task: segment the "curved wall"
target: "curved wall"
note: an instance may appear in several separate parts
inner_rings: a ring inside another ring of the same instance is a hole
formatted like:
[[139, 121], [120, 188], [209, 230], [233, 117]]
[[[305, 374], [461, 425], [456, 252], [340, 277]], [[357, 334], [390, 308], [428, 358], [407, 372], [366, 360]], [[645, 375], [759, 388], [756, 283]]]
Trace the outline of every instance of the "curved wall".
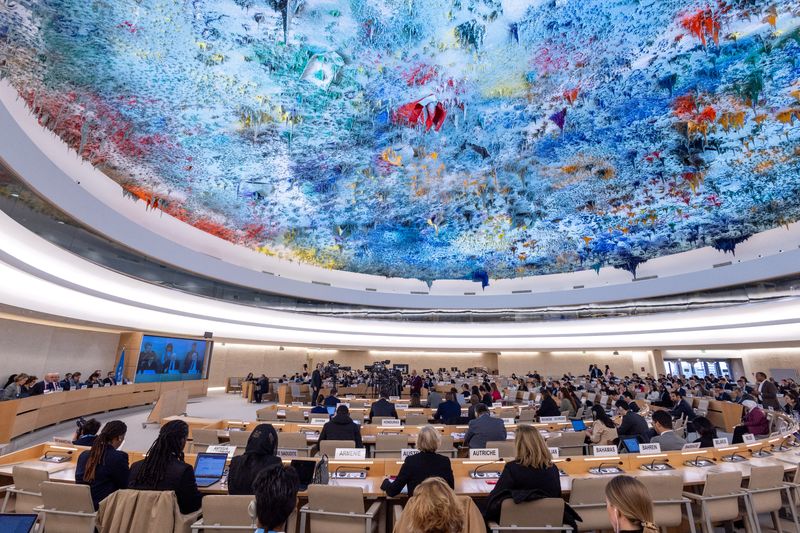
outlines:
[[735, 256], [705, 248], [652, 260], [640, 266], [636, 280], [627, 272], [613, 269], [494, 281], [483, 291], [477, 283], [449, 280], [435, 281], [430, 288], [420, 280], [378, 277], [324, 269], [271, 258], [212, 236], [160, 212], [147, 211], [145, 203], [125, 198], [119, 186], [68, 149], [55, 135], [40, 127], [8, 83], [0, 80], [0, 124], [6, 140], [0, 144], [0, 157], [40, 194], [72, 216], [114, 240], [166, 263], [213, 278], [263, 291], [309, 299], [365, 305], [407, 308], [480, 309], [579, 304], [591, 302], [608, 302], [651, 297], [726, 286], [793, 274], [800, 271], [800, 223], [764, 232], [739, 245]]

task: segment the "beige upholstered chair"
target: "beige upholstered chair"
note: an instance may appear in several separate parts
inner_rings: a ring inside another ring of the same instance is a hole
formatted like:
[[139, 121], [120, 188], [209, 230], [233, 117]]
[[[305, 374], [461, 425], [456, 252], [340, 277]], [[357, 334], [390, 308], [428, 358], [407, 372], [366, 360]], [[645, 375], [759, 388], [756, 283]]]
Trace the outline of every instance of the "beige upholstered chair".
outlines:
[[236, 448], [235, 455], [239, 455], [243, 454], [246, 448], [247, 444], [249, 438], [253, 431], [237, 431], [233, 430], [229, 432], [229, 446], [235, 446]]
[[405, 420], [406, 425], [410, 425], [415, 426], [424, 425], [428, 424], [429, 420], [427, 415], [423, 413], [409, 413], [406, 417], [406, 422]]
[[308, 489], [308, 503], [300, 509], [300, 532], [306, 531], [306, 522], [310, 524], [310, 533], [352, 533], [360, 531], [367, 533], [372, 533], [377, 530], [379, 523], [380, 502], [373, 503], [368, 510], [365, 510], [364, 495], [362, 489], [358, 487], [349, 487], [318, 485], [310, 485]]
[[[699, 508], [692, 518], [697, 523], [701, 523], [703, 533], [714, 533], [713, 524], [721, 522], [732, 522], [740, 518], [750, 521], [749, 501], [741, 487], [742, 476], [741, 472], [734, 472], [711, 473], [707, 475], [703, 491], [700, 495], [684, 491], [683, 495], [693, 501]], [[745, 501], [746, 513], [744, 517], [740, 511], [740, 501]]]
[[335, 450], [338, 448], [355, 448], [355, 441], [341, 440], [324, 440], [319, 442], [319, 449], [318, 454], [319, 456], [326, 455], [330, 458], [333, 458], [335, 455]]
[[377, 435], [374, 453], [374, 458], [399, 458], [401, 454], [402, 449], [410, 447], [407, 434], [393, 434], [391, 435]]
[[[201, 531], [205, 533], [226, 533], [230, 531], [241, 531], [252, 532], [256, 527], [256, 521], [250, 517], [248, 509], [250, 502], [254, 501], [254, 497], [249, 495], [208, 495], [203, 498], [202, 507], [202, 519], [195, 522], [191, 527], [192, 531]], [[212, 526], [223, 526], [218, 528]]]
[[691, 533], [695, 533], [695, 526], [692, 516], [691, 501], [682, 495], [683, 489], [683, 479], [681, 475], [644, 475], [637, 478], [646, 486], [653, 502], [654, 512], [654, 521], [664, 532], [666, 528], [681, 528], [683, 521], [683, 510], [685, 507], [686, 515]]
[[140, 533], [144, 532], [173, 533], [191, 533], [191, 526], [201, 515], [202, 510], [186, 515], [181, 514], [174, 491], [156, 491], [123, 489], [116, 491], [102, 501], [97, 515], [98, 531], [102, 533]]
[[297, 450], [298, 454], [298, 457], [309, 457], [312, 447], [307, 444], [306, 434], [297, 432], [280, 432], [278, 435], [278, 449]]
[[761, 513], [767, 513], [771, 515], [774, 527], [777, 531], [781, 531], [779, 512], [783, 506], [782, 495], [786, 495], [789, 502], [795, 530], [800, 532], [800, 524], [798, 524], [797, 511], [792, 496], [792, 484], [783, 482], [784, 472], [783, 466], [779, 465], [752, 467], [746, 490], [746, 496], [750, 503], [750, 510], [752, 514], [752, 518], [756, 531], [762, 531], [757, 515]]
[[278, 421], [278, 411], [276, 406], [267, 406], [256, 411], [256, 416], [258, 421]]
[[569, 501], [570, 506], [581, 516], [583, 522], [578, 522], [578, 531], [606, 530], [613, 529], [606, 510], [605, 489], [611, 477], [599, 477], [597, 478], [579, 478], [573, 480]]
[[501, 458], [506, 459], [514, 459], [516, 456], [515, 444], [513, 440], [506, 440], [504, 441], [487, 441], [486, 448], [492, 449], [493, 448], [497, 448], [499, 452]]
[[578, 432], [563, 432], [560, 436], [551, 438], [547, 440], [547, 445], [550, 447], [558, 447], [562, 456], [579, 456], [584, 455], [585, 445], [585, 432], [580, 431]]
[[306, 420], [304, 408], [300, 407], [290, 407], [286, 409], [285, 422], [301, 423], [305, 423]]
[[48, 481], [41, 484], [42, 498], [42, 505], [33, 509], [42, 517], [40, 530], [49, 533], [94, 533], [97, 515], [91, 496], [90, 486], [86, 485], [50, 482]]
[[502, 503], [499, 523], [489, 523], [489, 529], [494, 533], [506, 531], [522, 532], [543, 531], [560, 531], [573, 532], [572, 526], [563, 525], [563, 516], [565, 504], [563, 498], [548, 498], [515, 504], [512, 498], [508, 498]]
[[192, 439], [190, 447], [190, 453], [194, 453], [205, 452], [209, 445], [219, 445], [219, 437], [216, 429], [194, 429], [192, 432]]
[[437, 453], [444, 455], [451, 458], [456, 458], [457, 450], [454, 445], [454, 438], [450, 435], [440, 435], [440, 443], [437, 449]]
[[33, 508], [42, 505], [41, 484], [49, 480], [49, 474], [46, 470], [20, 466], [13, 466], [12, 473], [13, 485], [5, 488], [6, 492], [1, 512], [5, 513], [9, 510], [8, 506], [11, 496], [14, 495], [14, 512], [19, 513], [34, 513]]

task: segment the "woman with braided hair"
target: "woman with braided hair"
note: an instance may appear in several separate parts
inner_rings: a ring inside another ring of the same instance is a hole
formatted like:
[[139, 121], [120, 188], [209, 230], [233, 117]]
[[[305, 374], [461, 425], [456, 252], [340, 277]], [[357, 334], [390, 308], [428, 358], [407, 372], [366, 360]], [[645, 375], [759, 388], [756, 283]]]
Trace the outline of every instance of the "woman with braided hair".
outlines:
[[193, 467], [189, 464], [185, 463], [183, 450], [189, 434], [189, 426], [183, 420], [173, 420], [161, 427], [158, 437], [150, 448], [145, 458], [131, 465], [129, 489], [141, 490], [175, 491], [181, 514], [190, 514], [200, 509], [203, 495], [198, 490]]
[[127, 453], [119, 450], [125, 438], [127, 427], [123, 421], [114, 420], [105, 424], [102, 430], [95, 439], [90, 450], [82, 452], [78, 459], [75, 477], [76, 483], [89, 485], [95, 509], [99, 509], [99, 503], [109, 495], [118, 490], [127, 488], [129, 479], [129, 461]]
[[659, 533], [659, 529], [654, 522], [654, 515], [652, 499], [645, 485], [631, 476], [620, 475], [613, 478], [606, 487], [605, 493], [609, 518], [615, 533]]

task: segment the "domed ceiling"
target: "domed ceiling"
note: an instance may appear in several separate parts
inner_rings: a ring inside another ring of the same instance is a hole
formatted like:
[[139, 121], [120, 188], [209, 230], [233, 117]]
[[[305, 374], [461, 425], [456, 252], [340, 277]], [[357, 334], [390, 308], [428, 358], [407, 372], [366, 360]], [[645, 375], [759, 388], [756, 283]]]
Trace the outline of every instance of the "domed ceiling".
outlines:
[[584, 0], [268, 0], [163, 1], [5, 0], [0, 7], [0, 75], [9, 79], [44, 125], [120, 185], [130, 196], [213, 234], [272, 256], [353, 272], [429, 280], [507, 278], [611, 266], [631, 270], [650, 258], [710, 245], [728, 251], [752, 234], [800, 219], [800, 9], [794, 1]]

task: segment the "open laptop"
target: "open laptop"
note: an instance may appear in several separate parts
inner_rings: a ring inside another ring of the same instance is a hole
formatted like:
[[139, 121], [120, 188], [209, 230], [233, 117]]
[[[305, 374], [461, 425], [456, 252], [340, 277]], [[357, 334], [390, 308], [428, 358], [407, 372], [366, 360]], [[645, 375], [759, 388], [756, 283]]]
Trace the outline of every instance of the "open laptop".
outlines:
[[28, 533], [32, 531], [37, 519], [37, 514], [0, 514], [0, 531], [7, 533]]
[[334, 416], [336, 411], [336, 406], [327, 406], [326, 409], [329, 416]]
[[306, 490], [308, 486], [312, 482], [316, 465], [316, 461], [310, 460], [303, 460], [293, 459], [290, 464], [296, 471], [298, 475], [300, 490]]
[[571, 422], [574, 431], [578, 432], [579, 431], [583, 431], [587, 429], [587, 428], [583, 420], [575, 420], [574, 418]]
[[622, 443], [623, 447], [627, 450], [628, 453], [639, 453], [640, 449], [639, 444], [639, 440], [633, 436], [629, 438], [623, 438]]
[[196, 482], [198, 487], [207, 487], [215, 483], [220, 480], [225, 470], [227, 454], [221, 453], [198, 453], [195, 466], [195, 474]]

